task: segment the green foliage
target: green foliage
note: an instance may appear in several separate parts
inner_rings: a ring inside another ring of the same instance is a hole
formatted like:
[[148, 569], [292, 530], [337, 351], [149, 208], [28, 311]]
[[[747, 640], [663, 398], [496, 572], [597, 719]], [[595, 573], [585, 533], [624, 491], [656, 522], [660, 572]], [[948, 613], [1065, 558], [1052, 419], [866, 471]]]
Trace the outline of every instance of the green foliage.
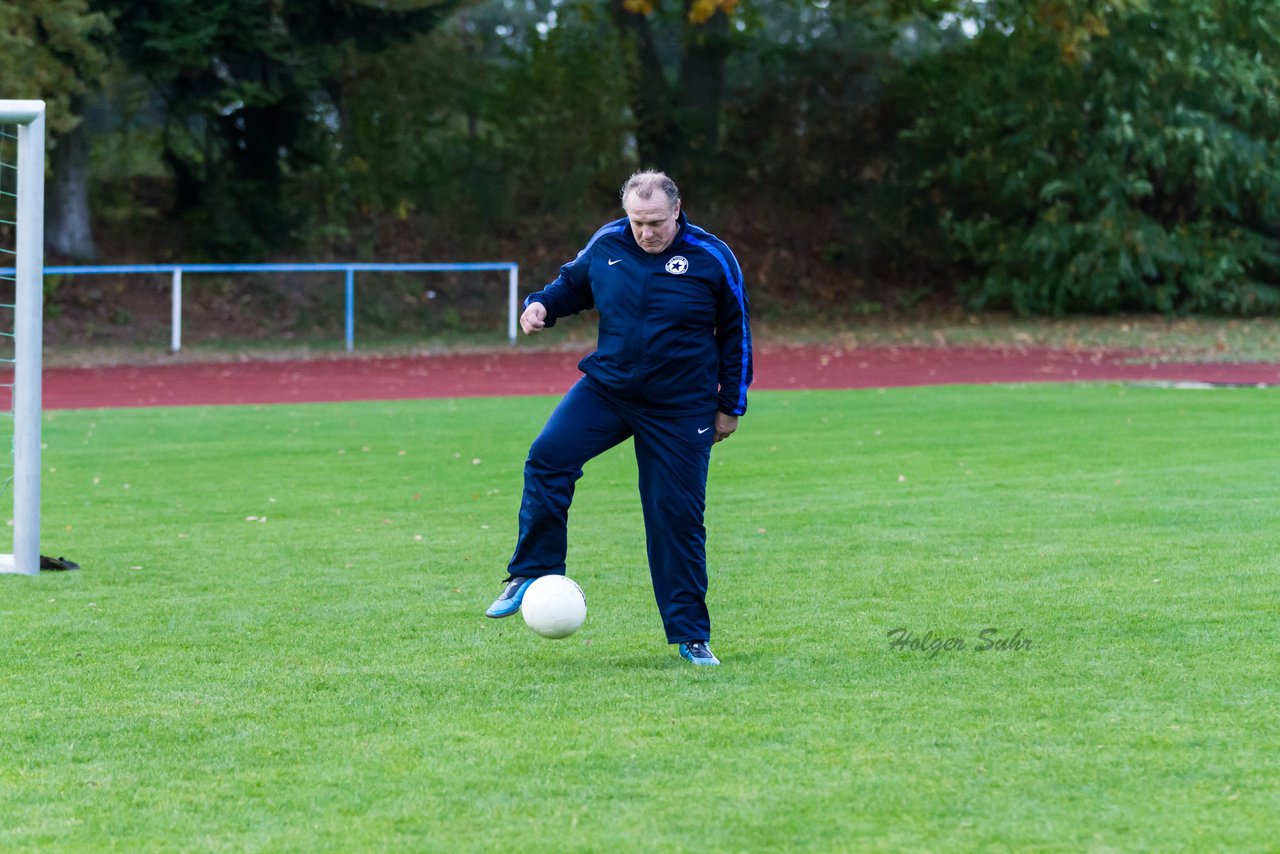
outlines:
[[343, 107], [331, 95], [342, 57], [350, 50], [376, 51], [436, 25], [460, 0], [359, 4], [336, 0], [96, 0], [114, 19], [119, 50], [134, 71], [145, 76], [165, 103], [165, 158], [175, 176], [178, 210], [200, 220], [211, 253], [242, 258], [259, 256], [287, 244], [302, 214], [287, 201], [294, 178], [327, 159]]
[[843, 5], [817, 9], [784, 5], [754, 12], [742, 49], [730, 64], [733, 80], [727, 101], [725, 153], [731, 176], [748, 175], [752, 184], [786, 186], [810, 203], [820, 200], [828, 204], [845, 198], [864, 181], [862, 171], [880, 157], [887, 140], [881, 138], [877, 120], [882, 96], [880, 80], [894, 30]]
[[1255, 312], [1280, 308], [1280, 176], [1273, 167], [1280, 155], [1280, 109], [1275, 80], [1280, 68], [1280, 7], [1251, 0], [1152, 0], [1148, 2], [1057, 2], [1041, 4], [990, 3], [978, 37], [918, 62], [899, 78], [896, 94], [917, 104], [918, 117], [903, 136], [902, 158], [918, 175], [919, 199], [937, 212], [954, 263], [971, 272], [967, 295], [976, 306], [1006, 306], [1027, 314], [1088, 311]]
[[89, 91], [108, 63], [103, 40], [112, 27], [104, 15], [90, 11], [88, 0], [0, 0], [0, 97], [46, 100], [48, 131], [54, 135], [74, 129], [82, 118], [72, 110], [72, 99]]
[[100, 66], [107, 13], [116, 63], [95, 116], [127, 116], [95, 128], [95, 200], [109, 223], [126, 230], [130, 205], [156, 213], [175, 201], [164, 236], [186, 234], [185, 255], [393, 257], [521, 252], [540, 276], [613, 204], [613, 190], [628, 171], [640, 165], [672, 169], [702, 221], [732, 239], [752, 277], [757, 309], [915, 305], [938, 293], [984, 307], [1038, 313], [1142, 311], [1255, 313], [1280, 311], [1280, 99], [1280, 6], [1259, 0], [804, 0], [676, 3], [641, 0], [88, 0], [0, 1], [0, 37], [17, 58], [0, 68], [0, 85], [39, 79], [55, 94], [81, 92]]
[[[326, 207], [346, 219], [375, 210], [398, 211], [402, 219], [416, 209], [445, 228], [504, 229], [521, 220], [574, 210], [585, 195], [609, 191], [628, 167], [623, 149], [630, 124], [612, 54], [614, 39], [610, 29], [583, 9], [561, 7], [557, 26], [540, 33], [534, 20], [520, 23], [493, 7], [467, 15], [445, 28], [379, 54], [348, 55], [342, 80], [349, 144], [324, 178]], [[499, 29], [508, 34], [506, 42], [493, 35]]]

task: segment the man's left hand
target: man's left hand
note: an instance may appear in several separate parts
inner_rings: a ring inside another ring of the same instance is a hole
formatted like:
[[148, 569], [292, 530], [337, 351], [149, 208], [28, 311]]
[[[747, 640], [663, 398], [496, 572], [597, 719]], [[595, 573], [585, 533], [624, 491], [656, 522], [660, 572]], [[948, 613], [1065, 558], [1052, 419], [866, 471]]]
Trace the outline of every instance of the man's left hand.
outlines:
[[730, 415], [717, 411], [715, 418], [715, 442], [719, 442], [731, 435], [738, 429], [739, 416]]

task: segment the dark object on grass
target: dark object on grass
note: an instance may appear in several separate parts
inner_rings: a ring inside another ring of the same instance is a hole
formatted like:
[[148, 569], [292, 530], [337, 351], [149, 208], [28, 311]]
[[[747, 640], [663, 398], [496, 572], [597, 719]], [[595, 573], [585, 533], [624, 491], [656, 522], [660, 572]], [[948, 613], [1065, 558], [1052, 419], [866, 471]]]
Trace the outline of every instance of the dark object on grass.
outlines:
[[40, 569], [43, 571], [61, 571], [76, 570], [80, 569], [80, 565], [62, 557], [55, 558], [42, 555], [40, 558]]

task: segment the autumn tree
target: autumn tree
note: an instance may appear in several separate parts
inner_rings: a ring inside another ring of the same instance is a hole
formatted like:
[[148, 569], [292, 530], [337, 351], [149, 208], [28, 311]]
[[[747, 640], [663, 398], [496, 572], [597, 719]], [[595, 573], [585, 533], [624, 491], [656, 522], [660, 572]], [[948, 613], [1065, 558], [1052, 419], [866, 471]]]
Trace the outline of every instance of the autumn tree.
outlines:
[[[706, 175], [719, 148], [721, 111], [725, 85], [725, 64], [731, 50], [730, 18], [739, 0], [680, 0], [678, 10], [661, 9], [661, 0], [609, 0], [611, 14], [622, 40], [622, 65], [629, 88], [640, 159], [643, 164], [660, 166], [682, 175]], [[678, 67], [672, 75], [661, 59], [653, 20], [662, 13], [670, 16], [677, 31], [679, 50]]]

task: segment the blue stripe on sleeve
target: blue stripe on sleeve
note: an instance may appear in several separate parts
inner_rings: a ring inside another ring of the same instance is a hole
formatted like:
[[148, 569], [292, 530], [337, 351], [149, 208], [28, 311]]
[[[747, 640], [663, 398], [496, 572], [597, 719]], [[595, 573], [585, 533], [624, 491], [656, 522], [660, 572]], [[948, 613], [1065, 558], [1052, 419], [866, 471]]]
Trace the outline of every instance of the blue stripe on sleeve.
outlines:
[[588, 252], [601, 237], [611, 234], [620, 233], [628, 228], [628, 220], [624, 218], [608, 224], [600, 228], [592, 237], [583, 249], [579, 252], [579, 257]]
[[523, 300], [523, 305], [526, 309], [533, 300], [538, 299], [546, 304], [550, 313], [554, 308], [554, 295], [549, 292], [557, 283], [564, 279], [567, 271], [587, 254], [598, 240], [603, 237], [612, 234], [620, 233], [628, 227], [628, 220], [624, 218], [601, 227], [591, 238], [583, 249], [576, 255], [574, 259], [561, 267], [560, 274], [556, 279], [541, 289], [530, 294]]
[[685, 237], [690, 243], [703, 248], [719, 262], [725, 273], [727, 281], [740, 306], [742, 330], [742, 352], [737, 409], [741, 411], [745, 410], [752, 350], [750, 328], [748, 320], [743, 284], [739, 265], [726, 245], [724, 250], [730, 254], [728, 258], [713, 244], [689, 232]]

